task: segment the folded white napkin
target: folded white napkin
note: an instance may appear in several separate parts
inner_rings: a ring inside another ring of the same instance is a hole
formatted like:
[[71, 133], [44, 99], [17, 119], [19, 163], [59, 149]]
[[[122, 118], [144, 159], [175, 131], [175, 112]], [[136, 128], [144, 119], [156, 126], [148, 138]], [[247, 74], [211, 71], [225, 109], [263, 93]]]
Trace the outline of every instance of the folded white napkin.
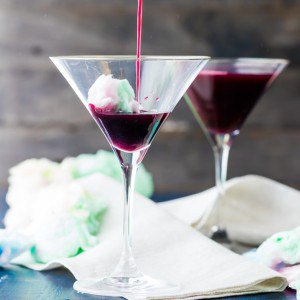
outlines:
[[[300, 192], [294, 189], [270, 179], [254, 175], [249, 175], [229, 180], [226, 185], [226, 195], [221, 201], [221, 210], [220, 210], [222, 222], [227, 228], [230, 238], [233, 240], [251, 245], [258, 245], [276, 232], [288, 230], [300, 226]], [[164, 202], [159, 205], [170, 212], [175, 216], [187, 224], [192, 224], [195, 228], [200, 229], [204, 226], [210, 226], [211, 220], [206, 214], [211, 208], [216, 197], [216, 189], [212, 188], [204, 192], [175, 200]]]
[[[140, 269], [148, 275], [164, 280], [171, 283], [179, 284], [182, 288], [180, 292], [168, 299], [199, 299], [253, 293], [283, 291], [286, 287], [286, 281], [280, 274], [262, 266], [254, 263], [236, 254], [213, 242], [191, 227], [174, 217], [156, 204], [142, 196], [135, 195], [135, 203], [133, 219], [133, 243], [135, 256]], [[37, 270], [44, 270], [63, 265], [72, 272], [76, 279], [99, 278], [108, 274], [116, 264], [121, 251], [122, 215], [123, 204], [122, 195], [122, 186], [115, 181], [99, 174], [95, 174], [88, 178], [82, 179], [82, 184], [95, 195], [102, 196], [109, 200], [109, 206], [100, 235], [100, 243], [95, 247], [73, 258], [61, 259], [44, 265], [32, 264], [29, 257], [24, 256], [19, 258], [17, 262]], [[164, 294], [157, 299], [165, 299]]]

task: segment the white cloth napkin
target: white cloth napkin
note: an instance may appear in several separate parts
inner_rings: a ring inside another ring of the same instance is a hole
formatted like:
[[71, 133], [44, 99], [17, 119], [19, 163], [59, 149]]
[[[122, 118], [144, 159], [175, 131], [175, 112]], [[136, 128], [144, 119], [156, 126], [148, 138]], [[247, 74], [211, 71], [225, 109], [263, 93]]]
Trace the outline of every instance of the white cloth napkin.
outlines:
[[[251, 245], [258, 245], [276, 232], [288, 230], [300, 226], [300, 192], [294, 189], [270, 179], [255, 175], [249, 175], [229, 180], [226, 185], [226, 192], [225, 196], [221, 201], [221, 218], [228, 231], [230, 238], [233, 240]], [[204, 226], [209, 226], [211, 221], [207, 214], [210, 210], [216, 197], [216, 189], [212, 188], [204, 192], [175, 200], [164, 202], [159, 205], [187, 224], [193, 225], [197, 230]]]
[[[153, 202], [139, 195], [135, 195], [135, 203], [133, 219], [133, 243], [135, 256], [140, 269], [148, 275], [173, 283], [178, 284], [182, 287], [181, 291], [170, 299], [199, 299], [253, 293], [283, 291], [286, 287], [286, 281], [280, 274], [262, 266], [249, 261], [217, 244], [210, 240], [188, 225], [177, 219]], [[23, 256], [17, 262], [36, 270], [47, 270], [61, 265], [69, 269], [77, 279], [94, 278], [99, 278], [108, 274], [115, 265], [119, 257], [121, 248], [121, 230], [123, 204], [122, 195], [122, 186], [113, 180], [102, 175], [97, 174], [82, 180], [86, 188], [95, 195], [103, 196], [110, 201], [109, 211], [106, 215], [100, 235], [100, 243], [95, 247], [73, 258], [61, 259], [44, 265], [32, 264], [29, 257]], [[165, 299], [164, 294], [157, 299]]]

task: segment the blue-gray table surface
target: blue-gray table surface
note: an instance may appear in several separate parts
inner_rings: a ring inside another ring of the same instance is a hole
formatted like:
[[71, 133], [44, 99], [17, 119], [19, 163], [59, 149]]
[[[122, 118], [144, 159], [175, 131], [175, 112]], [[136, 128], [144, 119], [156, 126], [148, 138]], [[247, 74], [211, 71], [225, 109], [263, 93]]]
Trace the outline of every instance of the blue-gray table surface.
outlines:
[[[75, 280], [72, 274], [65, 269], [61, 268], [44, 272], [38, 272], [21, 267], [12, 265], [4, 268], [0, 268], [0, 300], [4, 299], [9, 300], [50, 300], [59, 299], [68, 300], [66, 299], [75, 300], [100, 299], [106, 300], [111, 299], [114, 299], [110, 297], [99, 297], [79, 294], [73, 290], [72, 286]], [[288, 289], [283, 293], [270, 293], [254, 295], [231, 297], [222, 298], [222, 299], [243, 300], [292, 300], [296, 299], [294, 292]], [[0, 192], [0, 220], [2, 220], [7, 208], [4, 200], [5, 194], [4, 192]], [[158, 202], [176, 198], [182, 195], [168, 194], [166, 195], [155, 195], [152, 199]], [[122, 298], [113, 298], [116, 299], [124, 299]]]

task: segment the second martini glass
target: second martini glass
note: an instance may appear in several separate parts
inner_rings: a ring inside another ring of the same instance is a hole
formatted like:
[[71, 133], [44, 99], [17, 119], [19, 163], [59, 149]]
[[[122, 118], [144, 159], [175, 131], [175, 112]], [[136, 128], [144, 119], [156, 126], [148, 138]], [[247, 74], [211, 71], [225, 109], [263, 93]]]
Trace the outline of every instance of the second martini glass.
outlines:
[[[207, 64], [202, 72], [198, 75], [185, 96], [185, 98], [196, 118], [207, 136], [210, 143], [213, 149], [215, 160], [215, 169], [216, 183], [218, 194], [215, 204], [209, 216], [203, 219], [199, 227], [204, 226], [204, 231], [215, 240], [221, 243], [226, 244], [231, 243], [225, 227], [220, 216], [220, 207], [224, 193], [224, 184], [226, 180], [228, 159], [229, 151], [233, 140], [239, 133], [241, 127], [249, 114], [259, 99], [276, 78], [287, 65], [288, 61], [281, 59], [268, 59], [238, 58], [236, 59], [213, 59]], [[207, 222], [206, 226], [203, 225]]]
[[[98, 125], [107, 139], [119, 160], [124, 176], [124, 191], [123, 248], [120, 260], [116, 267], [109, 276], [98, 280], [77, 281], [73, 286], [77, 291], [96, 295], [117, 296], [141, 296], [170, 295], [176, 291], [176, 287], [144, 275], [139, 270], [132, 255], [131, 234], [131, 213], [135, 176], [139, 165], [143, 159], [160, 127], [208, 60], [208, 57], [141, 57], [140, 85], [136, 88], [136, 56], [96, 56], [84, 57], [55, 57], [51, 59], [64, 76]], [[139, 94], [139, 100], [134, 96]]]

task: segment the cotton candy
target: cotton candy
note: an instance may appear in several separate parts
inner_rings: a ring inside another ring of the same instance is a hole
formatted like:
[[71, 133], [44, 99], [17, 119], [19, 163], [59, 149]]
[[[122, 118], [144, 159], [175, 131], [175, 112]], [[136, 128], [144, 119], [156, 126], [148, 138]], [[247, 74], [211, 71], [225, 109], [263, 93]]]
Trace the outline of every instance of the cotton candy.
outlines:
[[293, 264], [300, 263], [300, 227], [290, 231], [281, 232], [274, 235], [265, 241], [257, 250], [257, 254], [260, 260], [269, 266], [274, 266], [279, 263], [282, 262], [286, 264]]
[[[78, 179], [98, 172], [114, 179], [120, 182], [123, 180], [123, 177], [120, 165], [117, 158], [113, 153], [109, 151], [99, 150], [95, 155], [91, 154], [82, 154], [75, 158], [67, 158], [62, 162], [61, 167], [65, 170], [69, 170], [74, 178]], [[153, 193], [154, 189], [153, 179], [152, 176], [146, 169], [143, 165], [140, 165], [136, 178], [135, 191], [147, 197], [151, 197]]]
[[272, 236], [268, 239], [257, 249], [256, 254], [258, 261], [278, 271], [284, 275], [287, 279], [291, 288], [297, 290], [297, 299], [300, 299], [300, 227], [293, 230], [277, 233]]
[[88, 92], [88, 103], [95, 105], [97, 111], [106, 112], [116, 112], [116, 111], [125, 113], [140, 112], [141, 108], [138, 102], [134, 100], [135, 98], [135, 94], [133, 89], [127, 79], [121, 79], [113, 78], [111, 74], [107, 75], [101, 74], [91, 87]]
[[[95, 173], [101, 173], [120, 181], [122, 180], [122, 171], [115, 155], [111, 152], [101, 150], [94, 154], [83, 154], [76, 157], [65, 158], [61, 164], [45, 159], [29, 159], [12, 168], [9, 173], [9, 187], [6, 200], [9, 206], [4, 221], [7, 233], [17, 234], [28, 237], [27, 241], [31, 246], [31, 254], [36, 262], [45, 263], [55, 259], [70, 257], [78, 254], [95, 245], [99, 242], [99, 234], [104, 216], [109, 207], [106, 199], [95, 197], [92, 192], [86, 189], [81, 183], [81, 178], [87, 178]], [[145, 168], [141, 166], [137, 177], [136, 190], [146, 196], [151, 196], [153, 192], [153, 182], [151, 174], [147, 172]], [[11, 250], [16, 248], [14, 242], [5, 246], [11, 246]], [[99, 182], [99, 187], [103, 183]]]

